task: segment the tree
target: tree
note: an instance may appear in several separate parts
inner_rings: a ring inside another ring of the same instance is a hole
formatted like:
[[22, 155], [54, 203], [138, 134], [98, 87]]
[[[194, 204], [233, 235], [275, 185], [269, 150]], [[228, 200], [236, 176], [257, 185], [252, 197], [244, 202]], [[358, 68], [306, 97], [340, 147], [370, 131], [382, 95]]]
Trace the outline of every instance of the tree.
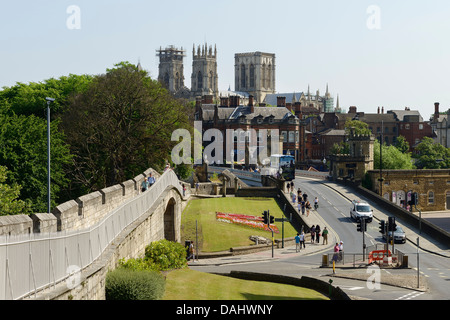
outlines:
[[[411, 153], [403, 153], [398, 149], [394, 146], [388, 146], [383, 143], [381, 153], [382, 151], [382, 169], [390, 169], [395, 170], [395, 169], [399, 170], [401, 169], [405, 170], [409, 170], [414, 168], [411, 157]], [[380, 142], [377, 140], [375, 140], [374, 145], [374, 169], [380, 169]]]
[[0, 105], [10, 104], [10, 110], [19, 115], [34, 115], [42, 118], [46, 118], [46, 106], [45, 97], [51, 97], [56, 99], [52, 105], [52, 119], [56, 118], [66, 107], [69, 97], [73, 94], [83, 92], [87, 89], [93, 78], [92, 76], [86, 75], [75, 75], [71, 74], [68, 76], [63, 76], [58, 79], [51, 78], [42, 82], [32, 82], [28, 84], [22, 83], [18, 83], [11, 87], [4, 87], [0, 94]]
[[445, 147], [438, 143], [434, 143], [433, 139], [425, 136], [415, 149], [417, 151], [416, 162], [416, 166], [421, 169], [443, 169], [450, 168], [450, 149]]
[[170, 142], [172, 131], [178, 128], [189, 128], [186, 106], [175, 99], [158, 82], [151, 79], [145, 71], [140, 71], [133, 65], [126, 62], [122, 62], [107, 70], [106, 74], [95, 77], [86, 92], [81, 93], [72, 97], [69, 102], [67, 111], [63, 114], [61, 127], [66, 134], [68, 142], [74, 155], [74, 165], [72, 169], [72, 177], [77, 186], [79, 192], [84, 193], [99, 189], [133, 178], [137, 172], [142, 172], [149, 167], [162, 168], [165, 162], [170, 156], [171, 150], [175, 143]]
[[[0, 112], [0, 165], [7, 166], [9, 171], [8, 178], [12, 185], [21, 185], [20, 199], [26, 202], [33, 212], [47, 212], [47, 121], [32, 115], [28, 116], [22, 115], [9, 115]], [[66, 188], [68, 180], [65, 174], [64, 166], [70, 163], [69, 147], [64, 143], [64, 137], [58, 130], [58, 121], [54, 120], [51, 124], [51, 173], [52, 181], [51, 185], [52, 197], [52, 208], [56, 204], [62, 190]]]
[[26, 202], [19, 199], [20, 191], [21, 187], [17, 184], [14, 184], [11, 186], [5, 183], [7, 179], [8, 170], [5, 166], [0, 166], [0, 215], [8, 215], [25, 214], [30, 213], [30, 209]]
[[353, 133], [357, 135], [369, 135], [371, 134], [371, 130], [369, 128], [367, 123], [358, 120], [354, 120], [348, 119], [347, 120], [345, 124], [345, 132], [347, 136], [350, 135], [350, 134], [353, 129]]
[[408, 142], [404, 136], [399, 136], [396, 141], [395, 146], [400, 152], [405, 153], [409, 153], [410, 147], [409, 143]]

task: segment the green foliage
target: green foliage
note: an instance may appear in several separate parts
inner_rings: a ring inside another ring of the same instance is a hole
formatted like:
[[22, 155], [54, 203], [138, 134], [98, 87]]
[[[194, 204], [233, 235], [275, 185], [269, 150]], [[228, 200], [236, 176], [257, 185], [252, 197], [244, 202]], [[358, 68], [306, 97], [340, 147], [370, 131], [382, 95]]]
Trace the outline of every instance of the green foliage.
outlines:
[[100, 189], [133, 178], [137, 172], [142, 172], [150, 167], [158, 168], [170, 156], [172, 148], [175, 144], [171, 142], [172, 132], [178, 128], [189, 127], [188, 118], [186, 111], [187, 106], [177, 101], [162, 87], [160, 83], [151, 79], [145, 71], [138, 71], [136, 67], [126, 62], [118, 63], [113, 69], [108, 69], [106, 74], [95, 77], [86, 92], [74, 96], [70, 99], [68, 109], [62, 117], [62, 128], [67, 136], [67, 141], [71, 147], [71, 152], [75, 155], [72, 181], [84, 192]]
[[369, 128], [367, 123], [358, 120], [354, 120], [348, 119], [347, 120], [345, 124], [345, 129], [346, 135], [350, 135], [351, 130], [353, 130], [354, 134], [359, 135], [369, 135], [371, 134], [371, 130]]
[[152, 242], [145, 250], [145, 258], [148, 262], [148, 263], [152, 264], [161, 271], [165, 270], [178, 269], [187, 266], [186, 254], [186, 250], [182, 244], [165, 240], [159, 240], [161, 241]]
[[0, 215], [8, 215], [25, 214], [29, 213], [30, 208], [23, 200], [18, 199], [20, 192], [21, 187], [19, 185], [15, 184], [11, 186], [5, 183], [7, 179], [7, 168], [3, 166], [0, 166]]
[[415, 149], [418, 154], [416, 157], [417, 158], [416, 165], [419, 169], [445, 169], [450, 168], [450, 149], [445, 147], [438, 143], [434, 143], [433, 139], [428, 137], [424, 137], [419, 145]]
[[[384, 143], [382, 146], [382, 169], [398, 169], [409, 170], [415, 168], [412, 162], [411, 153], [403, 153], [398, 149], [394, 146], [388, 146]], [[380, 169], [380, 144], [378, 140], [375, 140], [374, 145], [374, 169]]]
[[50, 97], [55, 99], [51, 106], [53, 116], [57, 115], [65, 109], [69, 96], [74, 93], [84, 92], [94, 77], [87, 75], [75, 75], [71, 74], [68, 76], [63, 76], [58, 79], [53, 78], [46, 80], [42, 83], [38, 83], [32, 82], [28, 84], [18, 83], [14, 86], [10, 87], [4, 87], [0, 94], [0, 105], [4, 105], [8, 103], [14, 113], [24, 115], [34, 115], [45, 118], [46, 114], [45, 110], [47, 106], [45, 98]]
[[334, 155], [341, 154], [349, 154], [350, 151], [350, 147], [348, 143], [342, 141], [338, 144], [339, 143], [334, 143], [330, 150], [330, 153]]
[[409, 153], [410, 146], [408, 142], [405, 137], [401, 136], [399, 136], [396, 141], [395, 146], [400, 152], [405, 153]]
[[120, 268], [107, 273], [105, 289], [106, 300], [158, 300], [162, 298], [165, 292], [165, 279], [159, 272], [146, 270], [136, 271], [124, 268]]
[[[9, 176], [9, 180], [12, 185], [16, 184], [21, 185], [20, 199], [28, 203], [31, 207], [32, 212], [47, 212], [47, 123], [44, 119], [31, 115], [27, 116], [14, 114], [10, 115], [0, 113], [0, 165], [7, 166], [10, 172]], [[64, 142], [64, 136], [58, 130], [58, 121], [51, 121], [51, 175], [52, 207], [54, 207], [63, 189], [67, 187], [68, 183], [68, 179], [63, 168], [70, 163], [71, 159], [68, 146]]]

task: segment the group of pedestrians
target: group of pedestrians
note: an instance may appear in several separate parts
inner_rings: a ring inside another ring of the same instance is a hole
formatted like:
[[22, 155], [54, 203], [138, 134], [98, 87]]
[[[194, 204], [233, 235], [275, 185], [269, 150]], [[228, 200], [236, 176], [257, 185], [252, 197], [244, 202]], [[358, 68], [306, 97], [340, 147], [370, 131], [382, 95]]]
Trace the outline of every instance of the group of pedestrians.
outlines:
[[156, 181], [153, 175], [150, 173], [148, 177], [144, 179], [142, 183], [141, 184], [141, 191], [144, 192], [150, 188], [155, 182]]

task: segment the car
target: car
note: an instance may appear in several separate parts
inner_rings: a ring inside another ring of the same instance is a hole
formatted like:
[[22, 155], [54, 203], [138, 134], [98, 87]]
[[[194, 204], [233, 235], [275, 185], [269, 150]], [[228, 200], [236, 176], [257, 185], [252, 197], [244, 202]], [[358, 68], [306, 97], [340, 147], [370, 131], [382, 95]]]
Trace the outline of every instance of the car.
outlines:
[[356, 220], [357, 221], [361, 219], [362, 218], [366, 220], [366, 222], [372, 222], [373, 216], [373, 211], [368, 203], [363, 201], [357, 200], [352, 200], [352, 205], [350, 209], [350, 216], [351, 218]]
[[[399, 243], [406, 243], [406, 234], [403, 229], [399, 226], [397, 226], [395, 231], [394, 232], [394, 242]], [[388, 231], [388, 235], [390, 239], [392, 235], [392, 231]], [[383, 238], [386, 239], [386, 234], [383, 234]]]

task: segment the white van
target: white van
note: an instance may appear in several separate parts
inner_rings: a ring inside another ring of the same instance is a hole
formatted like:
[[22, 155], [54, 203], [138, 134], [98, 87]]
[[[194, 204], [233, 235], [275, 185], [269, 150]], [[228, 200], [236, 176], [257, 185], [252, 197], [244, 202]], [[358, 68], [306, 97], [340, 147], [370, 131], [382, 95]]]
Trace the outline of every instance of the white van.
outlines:
[[365, 218], [366, 222], [371, 222], [373, 218], [373, 211], [368, 203], [358, 200], [352, 200], [352, 205], [350, 209], [350, 216], [352, 219], [359, 220], [361, 219], [361, 217]]

